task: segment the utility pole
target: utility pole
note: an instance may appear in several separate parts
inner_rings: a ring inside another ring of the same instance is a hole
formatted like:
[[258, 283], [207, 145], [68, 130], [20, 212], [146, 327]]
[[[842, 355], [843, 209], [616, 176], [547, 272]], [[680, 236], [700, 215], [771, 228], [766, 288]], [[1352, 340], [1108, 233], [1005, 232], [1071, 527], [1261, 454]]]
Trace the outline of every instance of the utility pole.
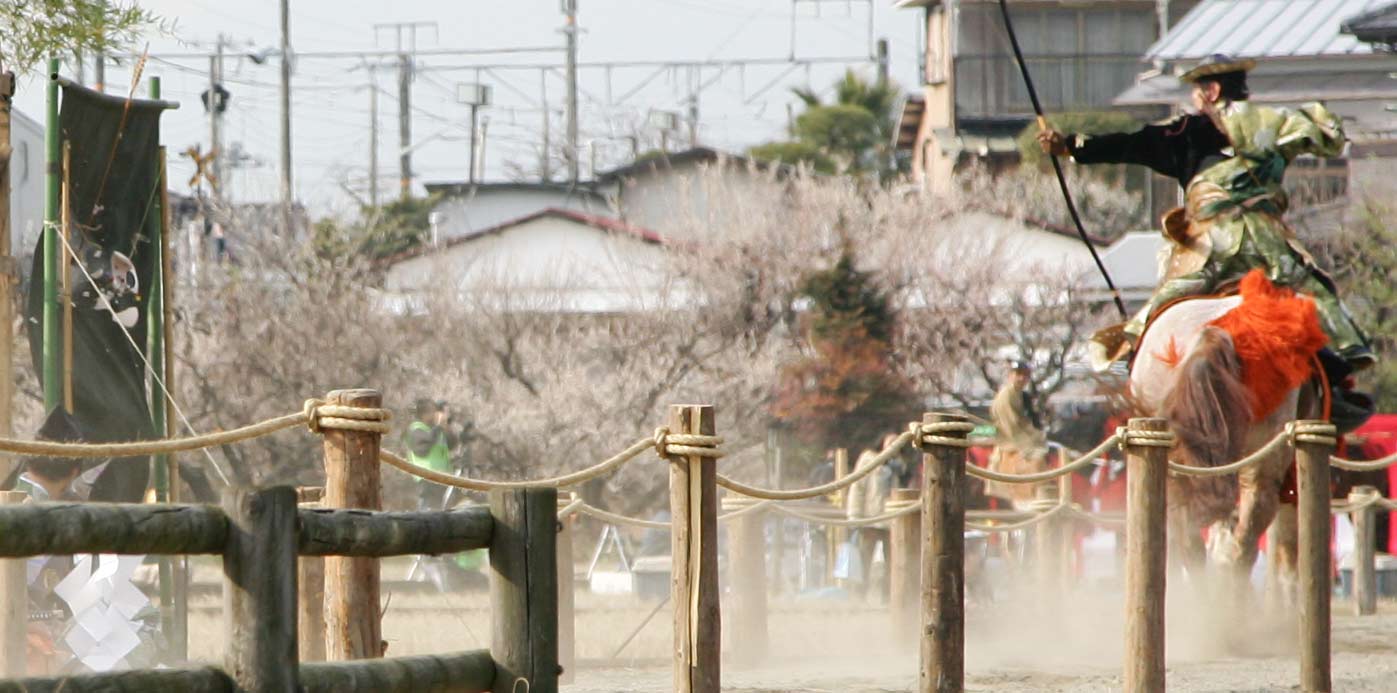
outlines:
[[[0, 67], [0, 366], [4, 371], [0, 381], [0, 436], [12, 437], [13, 363], [13, 288], [19, 277], [18, 264], [11, 254], [10, 203], [11, 184], [9, 163], [13, 151], [11, 145], [11, 102], [14, 91], [14, 75]], [[11, 470], [12, 458], [0, 458], [0, 475], [7, 477]]]
[[[393, 29], [395, 34], [395, 51], [398, 57], [398, 76], [400, 176], [400, 197], [405, 200], [411, 197], [412, 172], [411, 159], [411, 83], [414, 78], [414, 58], [416, 50], [417, 28], [422, 27], [429, 27], [436, 32], [436, 22], [399, 22], [399, 23], [374, 24], [375, 36], [382, 29]], [[405, 34], [408, 38], [406, 50], [403, 43]]]
[[291, 103], [290, 92], [291, 60], [289, 16], [288, 0], [281, 0], [280, 5], [281, 39], [281, 78], [280, 87], [281, 109], [281, 185], [283, 234], [289, 239], [294, 233], [291, 140]]
[[106, 59], [104, 53], [99, 52], [95, 55], [94, 70], [94, 83], [93, 87], [97, 92], [105, 92], [105, 65]]
[[473, 182], [477, 179], [483, 183], [485, 179], [485, 159], [488, 128], [490, 119], [488, 115], [481, 120], [479, 135], [479, 149], [477, 158], [479, 171], [477, 175], [473, 177]]
[[471, 124], [470, 129], [469, 163], [468, 182], [473, 185], [477, 179], [478, 157], [477, 142], [480, 135], [480, 128], [477, 115], [479, 106], [476, 104], [470, 104], [470, 120]]
[[579, 179], [578, 144], [577, 56], [577, 36], [578, 30], [576, 22], [577, 0], [561, 0], [566, 19], [563, 31], [566, 39], [566, 128], [567, 148], [565, 157], [568, 167], [569, 181], [575, 185]]
[[369, 166], [369, 198], [371, 208], [377, 209], [379, 203], [378, 192], [378, 91], [376, 80], [376, 66], [371, 64], [368, 68], [370, 77], [369, 93], [370, 101], [370, 121]]
[[222, 72], [222, 51], [224, 39], [223, 35], [219, 33], [215, 51], [209, 58], [209, 80], [206, 103], [209, 122], [209, 153], [212, 167], [213, 181], [210, 187], [212, 200], [216, 203], [219, 199], [224, 180], [221, 162], [223, 158], [220, 132], [221, 116], [220, 109], [222, 102], [220, 95]]

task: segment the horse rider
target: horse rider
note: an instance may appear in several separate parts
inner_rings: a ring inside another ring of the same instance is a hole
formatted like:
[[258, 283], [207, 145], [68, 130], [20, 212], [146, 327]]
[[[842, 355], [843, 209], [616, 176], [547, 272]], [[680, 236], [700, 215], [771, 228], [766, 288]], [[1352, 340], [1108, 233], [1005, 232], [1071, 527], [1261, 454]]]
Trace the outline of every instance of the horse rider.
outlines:
[[1150, 318], [1160, 307], [1180, 298], [1210, 293], [1260, 267], [1272, 282], [1312, 296], [1330, 345], [1320, 356], [1335, 388], [1335, 415], [1344, 407], [1372, 410], [1371, 398], [1337, 386], [1350, 374], [1376, 363], [1368, 338], [1339, 299], [1334, 282], [1317, 265], [1282, 218], [1289, 204], [1281, 183], [1288, 164], [1302, 154], [1329, 157], [1340, 155], [1346, 141], [1340, 118], [1317, 102], [1293, 110], [1250, 104], [1246, 76], [1256, 61], [1214, 54], [1179, 77], [1191, 86], [1191, 99], [1197, 111], [1131, 132], [1089, 136], [1044, 129], [1037, 138], [1044, 151], [1082, 164], [1111, 163], [1141, 164], [1178, 181], [1185, 191], [1185, 205], [1164, 215], [1163, 232], [1171, 242], [1164, 280], [1144, 307], [1129, 322], [1097, 332], [1089, 348], [1098, 367], [1127, 356]]
[[[997, 471], [1014, 471], [1003, 468], [1016, 453], [1028, 470], [1041, 471], [1044, 467], [1048, 450], [1046, 434], [1040, 417], [1033, 404], [1031, 392], [1031, 369], [1027, 361], [1009, 361], [1009, 373], [992, 401], [989, 414], [996, 431], [995, 445], [989, 461], [989, 467]], [[987, 494], [1009, 498], [1013, 498], [1013, 485], [1001, 485], [996, 482], [987, 484]]]

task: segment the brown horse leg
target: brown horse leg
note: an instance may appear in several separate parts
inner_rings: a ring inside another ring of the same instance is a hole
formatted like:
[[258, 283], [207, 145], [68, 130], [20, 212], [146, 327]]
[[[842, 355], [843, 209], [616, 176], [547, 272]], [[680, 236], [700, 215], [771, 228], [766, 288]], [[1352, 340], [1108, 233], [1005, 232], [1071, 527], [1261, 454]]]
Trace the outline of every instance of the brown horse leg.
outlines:
[[1275, 517], [1279, 503], [1278, 488], [1273, 483], [1258, 483], [1266, 476], [1258, 473], [1258, 466], [1252, 466], [1241, 473], [1241, 494], [1238, 509], [1238, 517], [1233, 539], [1232, 576], [1234, 582], [1236, 605], [1244, 608], [1250, 600], [1250, 575], [1258, 553], [1258, 542]]
[[1268, 539], [1268, 564], [1267, 607], [1274, 613], [1279, 613], [1290, 608], [1295, 603], [1297, 582], [1297, 522], [1296, 507], [1291, 504], [1280, 504], [1267, 535]]
[[1203, 580], [1206, 557], [1200, 529], [1184, 507], [1174, 507], [1168, 511], [1169, 579], [1174, 580], [1180, 576], [1181, 571], [1187, 574], [1187, 578], [1190, 583], [1197, 585]]

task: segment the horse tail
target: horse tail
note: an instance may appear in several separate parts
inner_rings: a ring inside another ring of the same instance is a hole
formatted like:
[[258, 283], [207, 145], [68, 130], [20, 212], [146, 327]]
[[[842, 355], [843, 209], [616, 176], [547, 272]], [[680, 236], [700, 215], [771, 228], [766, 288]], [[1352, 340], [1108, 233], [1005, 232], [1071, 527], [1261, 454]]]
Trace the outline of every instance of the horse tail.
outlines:
[[1242, 380], [1241, 363], [1229, 334], [1221, 328], [1209, 326], [1203, 329], [1196, 344], [1177, 368], [1173, 386], [1164, 401], [1162, 413], [1170, 422], [1177, 439], [1177, 454], [1183, 464], [1202, 467], [1214, 467], [1227, 464], [1240, 457], [1245, 448], [1247, 432], [1252, 420], [1251, 395]]

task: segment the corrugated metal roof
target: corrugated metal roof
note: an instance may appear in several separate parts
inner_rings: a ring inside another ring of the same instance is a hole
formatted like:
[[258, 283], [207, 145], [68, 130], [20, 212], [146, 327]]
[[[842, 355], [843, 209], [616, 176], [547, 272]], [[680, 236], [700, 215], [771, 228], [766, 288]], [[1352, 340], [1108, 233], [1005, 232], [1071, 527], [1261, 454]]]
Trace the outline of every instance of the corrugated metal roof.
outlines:
[[1340, 31], [1341, 22], [1387, 4], [1392, 0], [1204, 0], [1146, 53], [1145, 60], [1178, 61], [1197, 60], [1216, 52], [1239, 57], [1265, 58], [1372, 53], [1371, 47]]

